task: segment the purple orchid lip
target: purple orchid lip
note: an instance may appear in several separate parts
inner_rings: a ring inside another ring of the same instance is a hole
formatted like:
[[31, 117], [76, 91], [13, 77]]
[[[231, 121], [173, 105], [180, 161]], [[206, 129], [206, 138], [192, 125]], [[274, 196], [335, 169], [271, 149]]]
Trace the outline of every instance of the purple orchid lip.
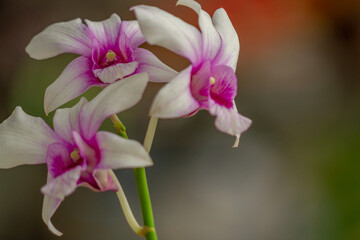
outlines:
[[154, 82], [167, 82], [175, 76], [177, 72], [167, 66], [158, 59], [155, 55], [148, 51], [138, 47], [146, 41], [141, 32], [137, 21], [122, 21], [118, 15], [112, 14], [109, 18], [103, 21], [97, 22], [85, 20], [86, 25], [79, 19], [66, 22], [55, 23], [46, 28], [32, 39], [26, 48], [26, 52], [33, 58], [38, 59], [44, 59], [64, 53], [73, 53], [81, 55], [67, 66], [59, 77], [46, 89], [44, 103], [44, 109], [46, 114], [54, 110], [65, 103], [79, 96], [90, 88], [95, 86], [104, 87], [108, 85], [132, 75], [146, 72], [149, 76], [149, 81]]
[[195, 27], [160, 9], [155, 7], [140, 5], [132, 8], [138, 20], [141, 29], [147, 41], [151, 44], [158, 45], [185, 57], [190, 60], [191, 66], [183, 71], [160, 90], [153, 102], [150, 114], [160, 118], [190, 117], [200, 110], [206, 110], [215, 117], [215, 125], [220, 131], [236, 137], [236, 144], [241, 134], [251, 126], [251, 120], [239, 114], [234, 101], [237, 93], [237, 79], [235, 73], [240, 48], [238, 36], [227, 14], [224, 9], [217, 9], [212, 17], [201, 9], [201, 5], [192, 0], [179, 0], [176, 4], [189, 7], [198, 14], [200, 31]]

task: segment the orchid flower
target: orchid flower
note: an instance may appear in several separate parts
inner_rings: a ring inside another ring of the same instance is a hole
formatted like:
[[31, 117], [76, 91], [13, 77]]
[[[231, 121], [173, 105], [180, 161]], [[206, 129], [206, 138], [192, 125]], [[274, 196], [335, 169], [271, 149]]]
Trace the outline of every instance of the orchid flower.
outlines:
[[171, 118], [191, 116], [201, 109], [208, 110], [210, 114], [216, 117], [215, 126], [222, 132], [236, 136], [234, 147], [238, 146], [238, 141], [241, 133], [247, 130], [251, 124], [251, 120], [239, 114], [234, 101], [237, 94], [237, 79], [235, 72], [240, 48], [238, 36], [225, 10], [221, 8], [216, 11], [212, 18], [206, 12], [202, 10], [200, 4], [192, 0], [179, 0], [176, 5], [183, 5], [191, 8], [198, 14], [200, 30], [176, 17], [156, 7], [141, 5], [133, 7], [142, 32], [148, 43], [164, 47], [190, 60], [191, 65], [180, 73], [161, 89], [155, 98], [150, 111], [150, 115], [162, 118]]
[[83, 93], [92, 86], [106, 86], [133, 74], [145, 72], [149, 74], [149, 81], [154, 82], [162, 82], [167, 81], [176, 75], [176, 72], [164, 64], [148, 50], [137, 47], [145, 42], [137, 21], [121, 21], [119, 15], [113, 14], [109, 19], [99, 22], [94, 22], [89, 20], [85, 20], [86, 25], [78, 18], [71, 21], [56, 23], [47, 27], [47, 28], [33, 38], [26, 48], [26, 52], [33, 58], [38, 60], [52, 57], [64, 53], [72, 53], [82, 55], [69, 63], [60, 76], [46, 89], [44, 103], [45, 114], [47, 114], [67, 102], [75, 98]]
[[59, 236], [62, 234], [53, 226], [50, 219], [65, 197], [73, 193], [78, 186], [85, 186], [97, 191], [118, 190], [110, 174], [111, 169], [144, 167], [152, 165], [152, 161], [145, 149], [137, 141], [125, 139], [111, 133], [98, 131], [103, 120], [113, 114], [124, 110], [132, 106], [140, 100], [148, 80], [148, 76], [144, 73], [134, 75], [122, 81], [117, 82], [106, 88], [89, 103], [84, 97], [74, 107], [65, 109], [58, 109], [55, 113], [53, 121], [54, 125], [54, 131], [40, 118], [30, 116], [23, 111], [21, 107], [17, 107], [9, 118], [0, 124], [0, 168], [9, 168], [25, 164], [47, 164], [48, 173], [47, 184], [40, 189], [45, 195], [44, 199], [42, 217], [51, 232]]

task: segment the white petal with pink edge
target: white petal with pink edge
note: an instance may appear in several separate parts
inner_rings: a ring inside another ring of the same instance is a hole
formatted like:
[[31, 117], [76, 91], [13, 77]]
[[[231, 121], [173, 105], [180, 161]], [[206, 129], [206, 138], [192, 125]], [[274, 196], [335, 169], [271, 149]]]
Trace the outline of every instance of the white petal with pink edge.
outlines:
[[16, 107], [11, 116], [0, 124], [0, 168], [9, 168], [25, 164], [40, 164], [46, 162], [46, 153], [48, 145], [57, 142], [63, 141], [41, 118], [30, 116], [23, 111], [21, 107]]
[[80, 123], [82, 136], [85, 136], [86, 139], [93, 137], [103, 121], [108, 117], [114, 114], [118, 113], [127, 109], [135, 105], [141, 98], [147, 84], [148, 80], [148, 76], [145, 72], [140, 74], [136, 74], [124, 79], [114, 83], [108, 86], [103, 90], [93, 99], [83, 107], [80, 113]]
[[97, 69], [93, 70], [95, 76], [99, 78], [102, 82], [110, 84], [131, 74], [134, 73], [138, 66], [138, 62], [131, 62], [129, 63], [120, 63], [101, 69]]
[[172, 79], [177, 75], [177, 72], [160, 61], [154, 54], [147, 50], [142, 48], [138, 48], [134, 51], [133, 55], [136, 62], [137, 61], [139, 65], [136, 71], [137, 72], [139, 73], [144, 72], [148, 73], [149, 77], [149, 82], [168, 82]]
[[219, 50], [221, 45], [221, 40], [219, 34], [215, 28], [213, 24], [212, 20], [208, 13], [204, 11], [201, 9], [201, 5], [195, 1], [191, 0], [179, 0], [176, 5], [181, 5], [186, 6], [193, 9], [199, 16], [199, 24], [202, 34], [203, 43], [202, 48], [203, 59], [208, 60], [212, 59], [215, 57]]
[[180, 55], [188, 58], [192, 63], [199, 63], [201, 56], [202, 40], [200, 31], [193, 26], [170, 14], [158, 8], [144, 5], [140, 5], [132, 8], [134, 11], [139, 22], [140, 28], [148, 43], [161, 46]]
[[153, 163], [149, 155], [140, 143], [136, 141], [122, 138], [112, 133], [104, 132], [98, 132], [96, 136], [97, 141], [101, 152], [101, 161], [97, 167], [104, 169], [134, 168], [145, 167], [153, 165]]
[[82, 23], [81, 19], [78, 18], [73, 20], [65, 22], [56, 23], [51, 25], [46, 28], [41, 32], [34, 37], [27, 46], [25, 50], [32, 58], [40, 60], [56, 56], [63, 53], [73, 53], [86, 56], [90, 56], [91, 52], [92, 38], [86, 26]]
[[88, 27], [96, 39], [100, 42], [102, 46], [107, 47], [113, 47], [115, 44], [120, 31], [121, 21], [120, 17], [116, 14], [112, 14], [109, 18], [103, 21], [99, 21], [97, 22], [86, 19], [85, 21]]
[[150, 116], [155, 116], [161, 118], [171, 118], [182, 117], [187, 115], [195, 111], [199, 108], [199, 104], [192, 96], [190, 87], [191, 75], [192, 66], [190, 66], [181, 72], [172, 80], [161, 89], [156, 96], [152, 104], [150, 112]]
[[225, 10], [221, 8], [221, 9], [216, 10], [213, 16], [213, 22], [215, 27], [220, 34], [222, 43], [221, 48], [218, 54], [215, 59], [214, 63], [218, 65], [226, 65], [232, 68], [235, 73], [239, 55], [240, 47], [239, 39], [237, 34]]
[[88, 89], [93, 86], [99, 86], [104, 85], [97, 80], [92, 72], [92, 63], [90, 58], [84, 57], [78, 57], [69, 64], [67, 66], [61, 74], [45, 91], [44, 106], [45, 113], [47, 114], [52, 111], [69, 101], [77, 97], [83, 93]]

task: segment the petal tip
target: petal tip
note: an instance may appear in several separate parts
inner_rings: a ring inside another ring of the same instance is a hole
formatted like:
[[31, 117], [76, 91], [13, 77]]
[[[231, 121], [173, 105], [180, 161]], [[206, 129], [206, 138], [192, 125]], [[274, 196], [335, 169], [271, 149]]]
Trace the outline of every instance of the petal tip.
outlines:
[[241, 134], [237, 135], [234, 143], [232, 147], [233, 148], [237, 148], [239, 146], [239, 142], [240, 138], [241, 135], [239, 135]]
[[193, 0], [178, 0], [176, 4], [176, 6], [180, 6], [179, 5], [188, 7], [192, 9], [198, 14], [200, 14], [201, 9], [201, 5], [197, 2]]
[[49, 101], [47, 97], [46, 98], [46, 94], [45, 92], [44, 103], [44, 110], [46, 117], [48, 117], [50, 112], [51, 112], [55, 109], [53, 109], [49, 107], [49, 103], [48, 103]]

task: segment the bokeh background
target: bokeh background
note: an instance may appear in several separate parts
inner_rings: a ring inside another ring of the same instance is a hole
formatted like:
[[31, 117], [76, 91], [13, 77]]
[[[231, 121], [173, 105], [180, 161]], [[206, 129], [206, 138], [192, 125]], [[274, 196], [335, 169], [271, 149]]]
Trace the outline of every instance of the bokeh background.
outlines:
[[[242, 45], [237, 72], [239, 87], [236, 101], [240, 112], [254, 121], [251, 129], [242, 136], [239, 149], [232, 149], [233, 138], [217, 131], [213, 124], [213, 118], [206, 112], [201, 112], [192, 118], [160, 121], [151, 152], [155, 165], [147, 170], [159, 239], [173, 240], [224, 239], [259, 240], [360, 240], [360, 41], [359, 2], [355, 0], [305, 0], [299, 1], [277, 0], [222, 0], [201, 0], [202, 7], [211, 14], [219, 7], [225, 7], [238, 33]], [[103, 20], [115, 12], [123, 19], [135, 19], [130, 7], [137, 4], [156, 5], [196, 25], [196, 15], [189, 9], [175, 6], [175, 0], [79, 0], [75, 1], [15, 0], [1, 0], [0, 5], [0, 121], [6, 119], [18, 104], [29, 114], [44, 117], [50, 125], [53, 114], [46, 118], [43, 111], [43, 98], [46, 87], [52, 83], [75, 55], [66, 54], [43, 61], [32, 60], [23, 50], [31, 38], [50, 24], [79, 17], [94, 20]], [[49, 232], [41, 219], [42, 196], [40, 189], [46, 182], [46, 166], [23, 166], [0, 171], [0, 240], [58, 239]], [[53, 223], [64, 233], [63, 240], [86, 239], [90, 240], [139, 239], [128, 227], [114, 193], [110, 192], [99, 194], [82, 187], [65, 200], [53, 217]], [[130, 137], [142, 141], [146, 130], [148, 120], [147, 113], [153, 97], [160, 85], [150, 84], [142, 101], [134, 108], [120, 114]], [[137, 219], [142, 219], [132, 170], [118, 170], [117, 174], [123, 186]], [[189, 64], [186, 60], [161, 48], [144, 45], [176, 70], [182, 70]], [[100, 90], [93, 89], [86, 94], [89, 99]], [[102, 128], [112, 131], [110, 122], [106, 121]]]

